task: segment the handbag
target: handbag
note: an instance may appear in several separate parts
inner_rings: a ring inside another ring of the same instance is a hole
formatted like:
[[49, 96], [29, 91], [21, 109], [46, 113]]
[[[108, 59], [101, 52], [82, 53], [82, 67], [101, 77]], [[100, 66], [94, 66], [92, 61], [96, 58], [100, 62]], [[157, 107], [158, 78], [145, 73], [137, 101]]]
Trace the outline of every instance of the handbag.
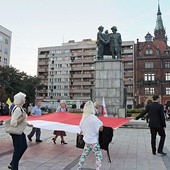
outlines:
[[[11, 118], [9, 118], [9, 119], [5, 121], [5, 129], [6, 133], [20, 135], [22, 134], [25, 128], [26, 127], [22, 125], [22, 121], [18, 126], [13, 126], [10, 124], [11, 120]], [[14, 110], [17, 108], [13, 109], [13, 113], [14, 111]]]
[[82, 149], [84, 149], [85, 143], [83, 139], [83, 134], [79, 133], [81, 134], [77, 133], [76, 143], [76, 147]]
[[11, 118], [6, 121], [5, 122], [5, 129], [6, 133], [20, 135], [23, 133], [23, 128], [22, 130], [20, 125], [20, 127], [18, 126], [14, 127], [16, 126], [13, 126], [10, 124]]

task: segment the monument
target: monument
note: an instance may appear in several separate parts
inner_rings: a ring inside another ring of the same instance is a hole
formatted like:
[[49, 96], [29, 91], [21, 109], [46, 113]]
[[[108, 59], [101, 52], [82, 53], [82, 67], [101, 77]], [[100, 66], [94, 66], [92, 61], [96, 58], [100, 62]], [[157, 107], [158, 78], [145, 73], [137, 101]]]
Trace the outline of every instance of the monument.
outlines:
[[108, 30], [104, 31], [106, 32], [104, 34], [103, 31], [104, 27], [102, 26], [101, 26], [98, 28], [99, 32], [97, 34], [97, 39], [98, 55], [98, 60], [103, 60], [103, 56], [106, 55], [110, 55], [112, 56], [112, 60], [113, 58], [114, 60], [116, 55], [117, 59], [121, 59], [121, 43], [122, 45], [121, 34], [119, 33], [117, 33], [117, 28], [118, 27], [114, 26], [111, 28], [112, 32], [112, 33], [109, 34]]
[[[112, 32], [110, 34], [107, 29], [103, 34], [104, 28], [105, 27], [101, 26], [98, 28], [97, 39], [97, 59], [95, 62], [95, 88], [94, 86], [95, 92], [95, 100], [101, 103], [103, 96], [105, 99], [106, 105], [108, 113], [109, 114], [115, 116], [117, 115], [119, 117], [123, 117], [125, 116], [119, 113], [122, 112], [124, 101], [124, 72], [123, 63], [121, 59], [121, 46], [122, 42], [121, 35], [120, 33], [117, 33], [117, 27], [113, 26], [111, 29]], [[110, 59], [105, 59], [105, 56], [110, 56]]]

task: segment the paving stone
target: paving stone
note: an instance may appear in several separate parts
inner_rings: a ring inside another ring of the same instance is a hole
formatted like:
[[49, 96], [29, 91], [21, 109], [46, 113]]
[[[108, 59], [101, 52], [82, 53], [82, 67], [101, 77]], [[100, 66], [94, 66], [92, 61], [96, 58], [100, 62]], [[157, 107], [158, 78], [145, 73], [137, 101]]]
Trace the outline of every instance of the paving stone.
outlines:
[[[102, 151], [103, 155], [102, 170], [161, 170], [169, 170], [170, 168], [170, 130], [170, 122], [167, 122], [166, 134], [167, 134], [166, 138], [165, 147], [164, 151], [168, 153], [168, 155], [163, 157], [159, 155], [152, 155], [150, 144], [150, 134], [149, 129], [124, 128], [120, 128], [115, 131], [114, 134], [113, 140], [109, 147], [112, 163], [109, 164], [106, 151]], [[60, 145], [60, 139], [57, 140], [57, 144], [55, 146], [52, 142], [53, 135], [51, 131], [43, 130], [41, 137], [43, 141], [42, 143], [38, 144], [35, 142], [28, 142], [28, 148], [21, 159], [20, 164], [19, 170], [76, 170], [78, 161], [81, 154], [83, 150], [76, 148], [75, 145], [76, 134], [68, 133], [65, 139], [68, 143], [68, 145]], [[4, 126], [0, 126], [0, 170], [7, 170], [7, 167], [12, 157], [13, 148], [11, 139], [9, 135], [4, 132]], [[83, 170], [95, 170], [95, 158], [92, 152], [84, 164]], [[26, 134], [30, 133], [30, 128], [26, 128]]]

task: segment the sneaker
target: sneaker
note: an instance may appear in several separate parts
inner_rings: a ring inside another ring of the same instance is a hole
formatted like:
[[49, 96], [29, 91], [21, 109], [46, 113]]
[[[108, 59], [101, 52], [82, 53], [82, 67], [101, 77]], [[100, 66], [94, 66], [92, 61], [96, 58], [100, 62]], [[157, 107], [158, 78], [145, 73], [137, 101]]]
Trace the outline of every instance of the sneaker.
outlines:
[[163, 156], [167, 155], [167, 153], [165, 153], [162, 151], [157, 153], [159, 153], [159, 154]]
[[28, 140], [31, 142], [32, 142], [32, 138], [31, 138], [27, 135]]
[[36, 142], [42, 142], [42, 140], [36, 140]]

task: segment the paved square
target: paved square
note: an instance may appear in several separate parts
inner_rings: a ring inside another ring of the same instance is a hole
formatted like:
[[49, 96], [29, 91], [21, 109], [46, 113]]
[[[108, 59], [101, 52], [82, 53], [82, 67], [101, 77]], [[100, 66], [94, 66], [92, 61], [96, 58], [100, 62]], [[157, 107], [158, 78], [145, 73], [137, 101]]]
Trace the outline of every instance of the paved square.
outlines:
[[[150, 134], [149, 129], [124, 128], [120, 128], [115, 131], [113, 140], [110, 146], [110, 152], [112, 163], [108, 163], [107, 155], [105, 151], [103, 151], [103, 164], [102, 169], [105, 170], [165, 170], [169, 170], [170, 168], [170, 122], [167, 122], [165, 147], [164, 151], [168, 153], [168, 156], [152, 155], [151, 151], [150, 142]], [[42, 130], [42, 135], [41, 135], [43, 142], [41, 143], [35, 143], [35, 137], [32, 142], [28, 142], [28, 148], [25, 153], [20, 162], [19, 170], [75, 170], [80, 156], [82, 152], [82, 150], [75, 147], [76, 134], [68, 133], [66, 138], [65, 138], [68, 143], [67, 145], [60, 145], [60, 138], [57, 139], [57, 145], [53, 144], [52, 139], [53, 136], [52, 131]], [[0, 170], [6, 170], [12, 156], [12, 142], [10, 136], [4, 132], [4, 126], [0, 126]], [[92, 153], [88, 158], [84, 165], [84, 170], [95, 170], [95, 159]], [[26, 128], [26, 134], [30, 133], [30, 128]]]

